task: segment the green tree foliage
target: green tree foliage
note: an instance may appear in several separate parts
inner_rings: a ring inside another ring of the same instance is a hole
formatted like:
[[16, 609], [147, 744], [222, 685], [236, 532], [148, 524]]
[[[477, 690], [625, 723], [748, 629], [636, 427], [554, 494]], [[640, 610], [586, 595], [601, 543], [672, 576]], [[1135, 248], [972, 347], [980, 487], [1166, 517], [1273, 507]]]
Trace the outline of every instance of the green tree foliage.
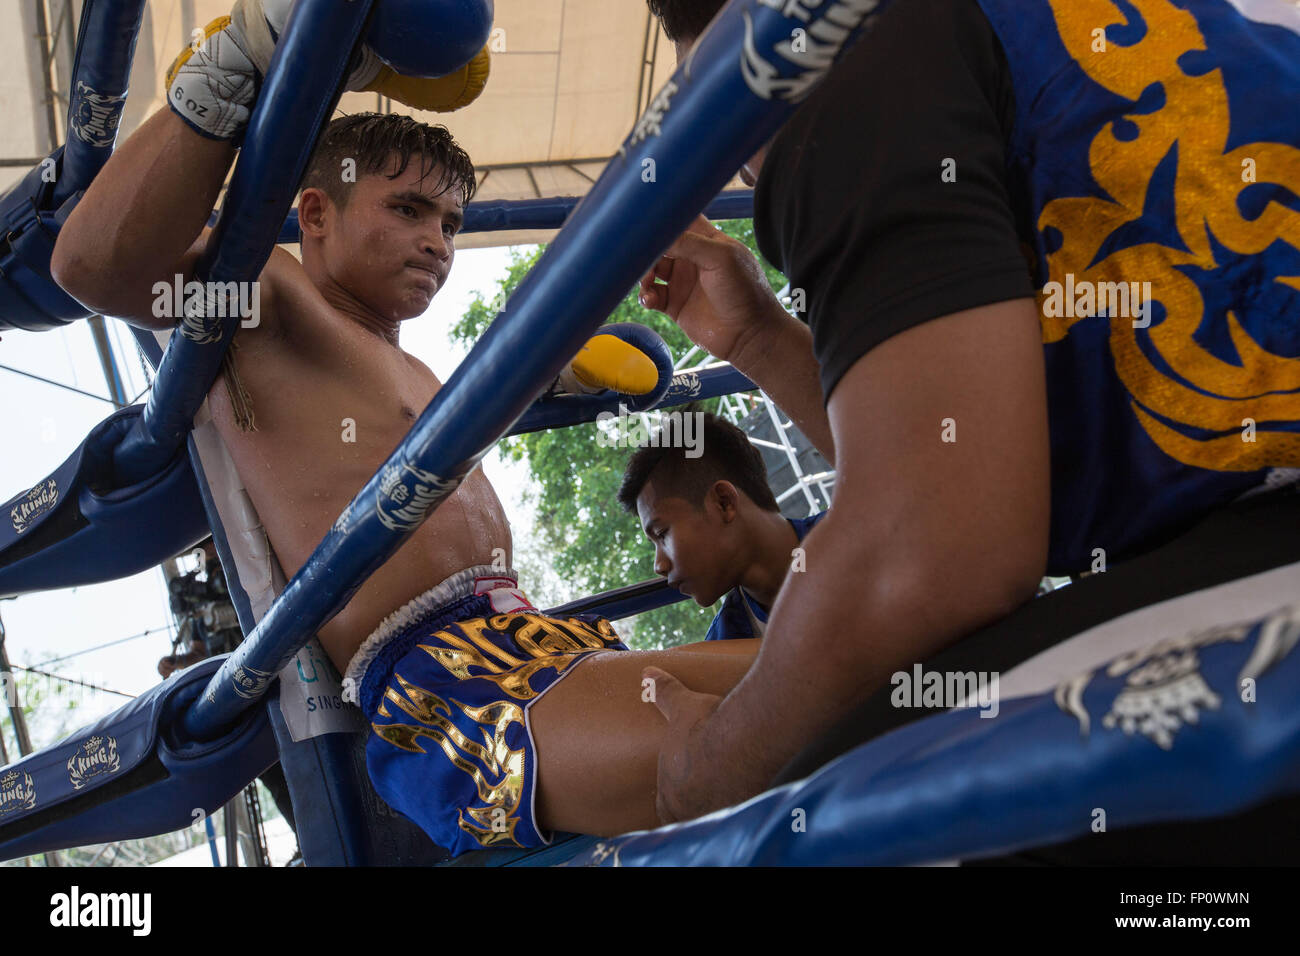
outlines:
[[[591, 594], [653, 578], [653, 548], [635, 517], [622, 511], [616, 496], [631, 449], [600, 447], [596, 423], [506, 438], [500, 450], [513, 461], [526, 462], [534, 488], [530, 495], [536, 510], [537, 527], [531, 529], [534, 547], [543, 551], [542, 561], [580, 594]], [[617, 626], [629, 645], [643, 650], [702, 640], [717, 607], [704, 609], [688, 601], [647, 613]], [[482, 335], [503, 304], [544, 253], [544, 246], [513, 251], [510, 269], [490, 301], [480, 296], [451, 331], [453, 339], [468, 345]], [[606, 321], [634, 322], [650, 327], [665, 339], [676, 361], [692, 348], [692, 344], [671, 319], [641, 307], [634, 287]], [[719, 224], [725, 232], [755, 249], [752, 225], [747, 219]], [[770, 282], [776, 291], [786, 285], [783, 276], [764, 265]], [[536, 554], [517, 558], [516, 563], [526, 579], [530, 563], [539, 560]], [[716, 410], [718, 399], [702, 403], [704, 410]]]

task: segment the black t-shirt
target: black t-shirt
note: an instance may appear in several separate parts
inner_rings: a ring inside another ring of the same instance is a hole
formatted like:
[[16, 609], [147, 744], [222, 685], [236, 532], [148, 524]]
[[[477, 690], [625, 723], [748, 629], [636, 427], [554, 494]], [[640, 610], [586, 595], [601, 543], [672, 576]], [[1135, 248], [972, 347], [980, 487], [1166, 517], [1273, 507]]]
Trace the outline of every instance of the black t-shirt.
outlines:
[[857, 359], [887, 338], [926, 321], [966, 309], [1035, 294], [1021, 242], [1033, 234], [1012, 210], [1025, 205], [1009, 192], [1004, 157], [1015, 109], [1011, 79], [1001, 46], [975, 0], [907, 0], [886, 10], [776, 138], [764, 163], [756, 191], [755, 232], [761, 251], [804, 293], [825, 399]]

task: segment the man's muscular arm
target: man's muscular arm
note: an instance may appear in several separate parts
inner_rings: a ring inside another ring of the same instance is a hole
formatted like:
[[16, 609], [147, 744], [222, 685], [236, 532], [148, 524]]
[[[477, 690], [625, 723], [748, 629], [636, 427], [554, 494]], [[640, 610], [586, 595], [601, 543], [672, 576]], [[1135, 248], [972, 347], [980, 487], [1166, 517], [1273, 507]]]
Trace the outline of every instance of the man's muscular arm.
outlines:
[[[292, 0], [270, 0], [265, 10], [262, 0], [236, 0], [230, 15], [210, 22], [201, 41], [186, 47], [167, 70], [168, 107], [155, 114], [113, 154], [63, 228], [51, 264], [53, 275], [67, 291], [93, 309], [125, 318], [147, 328], [165, 328], [174, 322], [153, 316], [154, 285], [188, 279], [207, 242], [202, 230], [216, 200], [254, 106], [257, 87], [273, 52], [272, 24], [285, 22]], [[268, 276], [263, 274], [260, 294], [269, 291]], [[287, 253], [270, 258], [283, 261]]]
[[213, 208], [236, 150], [230, 143], [201, 137], [167, 107], [157, 112], [115, 150], [62, 228], [51, 261], [52, 276], [68, 293], [95, 312], [120, 317], [142, 327], [159, 329], [171, 327], [176, 320], [155, 318], [152, 311], [154, 283], [161, 281], [171, 284], [178, 273], [188, 279], [207, 238], [199, 237]]
[[[891, 338], [858, 360], [833, 392], [829, 407], [839, 465], [834, 509], [805, 539], [807, 571], [788, 575], [773, 609], [758, 658], [742, 682], [721, 702], [656, 673], [657, 703], [671, 723], [659, 763], [660, 811], [665, 820], [690, 818], [760, 793], [791, 758], [865, 697], [887, 684], [890, 676], [1009, 612], [1032, 596], [1046, 564], [1050, 498], [1048, 436], [1041, 334], [1032, 299], [1019, 299], [969, 310], [925, 323]], [[955, 441], [944, 441], [944, 419], [953, 419]]]

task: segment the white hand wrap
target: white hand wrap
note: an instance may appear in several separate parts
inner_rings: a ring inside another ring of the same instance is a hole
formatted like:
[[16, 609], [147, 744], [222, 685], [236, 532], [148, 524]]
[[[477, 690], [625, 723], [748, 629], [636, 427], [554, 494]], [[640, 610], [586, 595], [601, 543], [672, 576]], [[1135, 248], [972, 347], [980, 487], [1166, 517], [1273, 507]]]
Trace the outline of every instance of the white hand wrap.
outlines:
[[[279, 36], [286, 24], [293, 0], [236, 0], [229, 18], [221, 18], [209, 24], [202, 40], [183, 51], [172, 64], [167, 76], [168, 102], [177, 113], [204, 136], [239, 143], [248, 123], [260, 84], [267, 71]], [[360, 90], [377, 76], [383, 64], [369, 48], [363, 45], [346, 84], [349, 90]]]
[[605, 391], [607, 387], [602, 385], [589, 385], [581, 380], [573, 367], [569, 364], [557, 377], [552, 386], [552, 391], [556, 393], [574, 395], [595, 394]]
[[[183, 51], [172, 64], [167, 77], [169, 106], [203, 136], [239, 142], [249, 121], [260, 77], [243, 26], [245, 0], [238, 0], [230, 18], [222, 18], [209, 24], [203, 38]], [[261, 29], [269, 35], [265, 22], [259, 15]]]

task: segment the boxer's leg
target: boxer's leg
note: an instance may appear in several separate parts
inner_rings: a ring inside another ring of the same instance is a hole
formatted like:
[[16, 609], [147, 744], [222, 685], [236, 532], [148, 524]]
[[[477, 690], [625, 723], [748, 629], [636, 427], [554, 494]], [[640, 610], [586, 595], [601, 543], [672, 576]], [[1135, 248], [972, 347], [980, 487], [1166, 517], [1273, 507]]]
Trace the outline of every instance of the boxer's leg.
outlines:
[[536, 803], [536, 820], [545, 829], [601, 835], [611, 835], [658, 826], [655, 808], [657, 766], [661, 736], [668, 725], [654, 704], [643, 699], [642, 670], [651, 664], [672, 674], [691, 690], [724, 697], [746, 673], [758, 651], [758, 640], [709, 642], [661, 651], [627, 651], [596, 654], [581, 662], [530, 709], [530, 718], [538, 763]]

